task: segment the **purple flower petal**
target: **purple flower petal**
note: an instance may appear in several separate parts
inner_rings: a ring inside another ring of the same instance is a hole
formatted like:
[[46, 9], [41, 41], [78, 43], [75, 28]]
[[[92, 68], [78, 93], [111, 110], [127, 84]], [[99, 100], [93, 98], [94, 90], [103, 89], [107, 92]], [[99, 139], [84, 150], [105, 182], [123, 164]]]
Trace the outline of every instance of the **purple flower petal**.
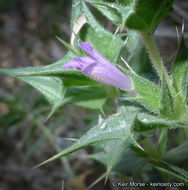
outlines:
[[74, 61], [71, 61], [67, 62], [67, 63], [63, 65], [63, 67], [65, 70], [71, 68], [81, 70], [82, 69], [82, 65], [78, 62]]
[[64, 69], [73, 68], [77, 69], [82, 70], [83, 74], [86, 75], [95, 80], [108, 85], [114, 86], [121, 89], [128, 91], [130, 91], [133, 87], [131, 79], [126, 75], [123, 73], [108, 60], [96, 50], [92, 47], [90, 43], [86, 42], [85, 42], [78, 44], [78, 45], [91, 56], [77, 58], [73, 58], [74, 61], [69, 62], [64, 65]]
[[127, 76], [125, 75], [115, 67], [116, 68], [115, 72], [113, 69], [113, 71], [109, 70], [109, 68], [96, 63], [95, 63], [87, 66], [82, 69], [83, 73], [84, 74], [97, 81], [108, 85], [111, 85], [124, 90], [132, 89], [132, 84], [131, 79]]
[[91, 64], [97, 61], [95, 60], [88, 56], [89, 57], [82, 57], [78, 58], [74, 57], [73, 58], [74, 61], [79, 62], [83, 64]]
[[101, 64], [105, 64], [106, 63], [111, 64], [109, 60], [108, 60], [96, 50], [93, 48], [89, 42], [83, 42], [78, 44], [76, 44], [80, 47], [92, 57], [90, 58], [92, 58], [101, 63]]

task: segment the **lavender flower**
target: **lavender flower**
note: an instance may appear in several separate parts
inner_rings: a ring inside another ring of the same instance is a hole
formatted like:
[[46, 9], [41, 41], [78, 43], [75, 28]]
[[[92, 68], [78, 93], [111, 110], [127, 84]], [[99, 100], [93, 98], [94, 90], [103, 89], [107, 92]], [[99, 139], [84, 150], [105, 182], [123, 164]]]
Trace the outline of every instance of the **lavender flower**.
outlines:
[[132, 89], [133, 87], [130, 77], [127, 76], [118, 69], [108, 60], [96, 50], [93, 48], [89, 42], [83, 42], [78, 44], [78, 46], [82, 48], [83, 50], [89, 54], [89, 56], [85, 57], [81, 57], [79, 58], [73, 57], [73, 61], [68, 62], [63, 65], [64, 69], [74, 68], [75, 69], [82, 70], [83, 74], [88, 76], [93, 79], [99, 82], [109, 85], [128, 91]]

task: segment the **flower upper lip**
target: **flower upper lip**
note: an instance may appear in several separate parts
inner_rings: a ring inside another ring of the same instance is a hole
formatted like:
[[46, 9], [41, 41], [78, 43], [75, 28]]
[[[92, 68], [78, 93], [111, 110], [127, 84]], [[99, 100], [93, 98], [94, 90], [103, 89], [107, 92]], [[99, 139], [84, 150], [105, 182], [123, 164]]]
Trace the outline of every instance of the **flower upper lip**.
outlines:
[[95, 50], [89, 42], [84, 42], [77, 44], [77, 45], [90, 55], [88, 56], [78, 58], [76, 57], [72, 57], [73, 61], [70, 61], [64, 64], [64, 69], [74, 68], [75, 69], [82, 70], [82, 73], [99, 82], [116, 87], [124, 90], [129, 91], [133, 88], [132, 82], [129, 76], [128, 76], [123, 73], [114, 65], [107, 59], [101, 54], [96, 50]]

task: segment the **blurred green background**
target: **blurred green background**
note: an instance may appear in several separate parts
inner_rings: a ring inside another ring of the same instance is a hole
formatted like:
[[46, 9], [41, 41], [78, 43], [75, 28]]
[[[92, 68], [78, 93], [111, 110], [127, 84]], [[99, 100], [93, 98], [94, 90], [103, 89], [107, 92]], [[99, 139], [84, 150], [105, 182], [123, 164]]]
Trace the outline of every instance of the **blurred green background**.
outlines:
[[[83, 190], [105, 171], [105, 168], [100, 164], [84, 158], [90, 150], [90, 148], [79, 151], [61, 160], [50, 163], [41, 168], [31, 170], [32, 167], [73, 143], [65, 138], [78, 138], [84, 133], [92, 122], [96, 122], [97, 117], [100, 112], [96, 112], [78, 107], [69, 105], [57, 112], [49, 121], [45, 122], [46, 117], [50, 110], [50, 106], [44, 98], [35, 90], [31, 87], [16, 79], [4, 75], [0, 75], [0, 190], [49, 190], [54, 190], [61, 189], [62, 184], [62, 180], [65, 180], [67, 189]], [[71, 0], [0, 0], [0, 68], [15, 68], [31, 66], [45, 65], [53, 63], [65, 55], [66, 50], [56, 38], [57, 35], [69, 43], [70, 36]], [[188, 12], [188, 0], [176, 0], [174, 8], [176, 10], [171, 14], [160, 24], [155, 33], [156, 39], [162, 55], [166, 61], [175, 54], [177, 46], [177, 38], [175, 26], [180, 28], [184, 19], [185, 27], [185, 40], [188, 41]], [[108, 182], [105, 187], [102, 181], [92, 189], [113, 189]], [[109, 30], [114, 30], [114, 26], [110, 23], [104, 23]], [[109, 100], [109, 104], [113, 105], [113, 101]], [[100, 16], [99, 19], [105, 19]], [[176, 139], [177, 142], [182, 139]]]

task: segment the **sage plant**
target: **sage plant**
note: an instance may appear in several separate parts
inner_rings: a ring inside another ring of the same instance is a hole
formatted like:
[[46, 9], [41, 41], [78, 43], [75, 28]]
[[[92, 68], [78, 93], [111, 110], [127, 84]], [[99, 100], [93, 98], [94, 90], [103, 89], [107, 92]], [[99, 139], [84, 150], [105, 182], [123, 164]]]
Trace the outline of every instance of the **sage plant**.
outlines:
[[[162, 19], [172, 11], [174, 0], [137, 0], [125, 1], [83, 0], [73, 0], [71, 26], [71, 46], [61, 39], [60, 41], [67, 47], [68, 52], [62, 59], [55, 63], [45, 66], [16, 69], [1, 69], [0, 72], [19, 78], [39, 90], [52, 105], [52, 110], [49, 117], [58, 109], [63, 109], [62, 107], [67, 104], [73, 104], [84, 107], [88, 109], [103, 110], [107, 103], [109, 98], [113, 98], [117, 103], [116, 113], [109, 115], [103, 112], [99, 117], [98, 123], [92, 127], [78, 140], [71, 146], [61, 151], [47, 160], [37, 166], [40, 166], [54, 160], [67, 155], [89, 145], [97, 148], [98, 152], [94, 152], [87, 157], [102, 162], [106, 167], [106, 171], [100, 179], [104, 178], [108, 179], [109, 175], [125, 176], [137, 181], [147, 183], [154, 180], [145, 178], [143, 174], [154, 171], [160, 176], [158, 182], [182, 182], [183, 185], [188, 183], [188, 174], [186, 170], [188, 168], [186, 162], [188, 158], [188, 85], [188, 50], [184, 41], [183, 31], [178, 40], [179, 45], [176, 56], [172, 62], [171, 68], [167, 70], [154, 39], [155, 30]], [[96, 9], [99, 14], [103, 15], [116, 26], [117, 30], [114, 34], [107, 30], [97, 21], [95, 13], [92, 13], [91, 9]], [[180, 138], [180, 134], [184, 134], [181, 138], [181, 142], [175, 145], [171, 143], [171, 139], [176, 138]], [[88, 4], [91, 5], [89, 9]]]

